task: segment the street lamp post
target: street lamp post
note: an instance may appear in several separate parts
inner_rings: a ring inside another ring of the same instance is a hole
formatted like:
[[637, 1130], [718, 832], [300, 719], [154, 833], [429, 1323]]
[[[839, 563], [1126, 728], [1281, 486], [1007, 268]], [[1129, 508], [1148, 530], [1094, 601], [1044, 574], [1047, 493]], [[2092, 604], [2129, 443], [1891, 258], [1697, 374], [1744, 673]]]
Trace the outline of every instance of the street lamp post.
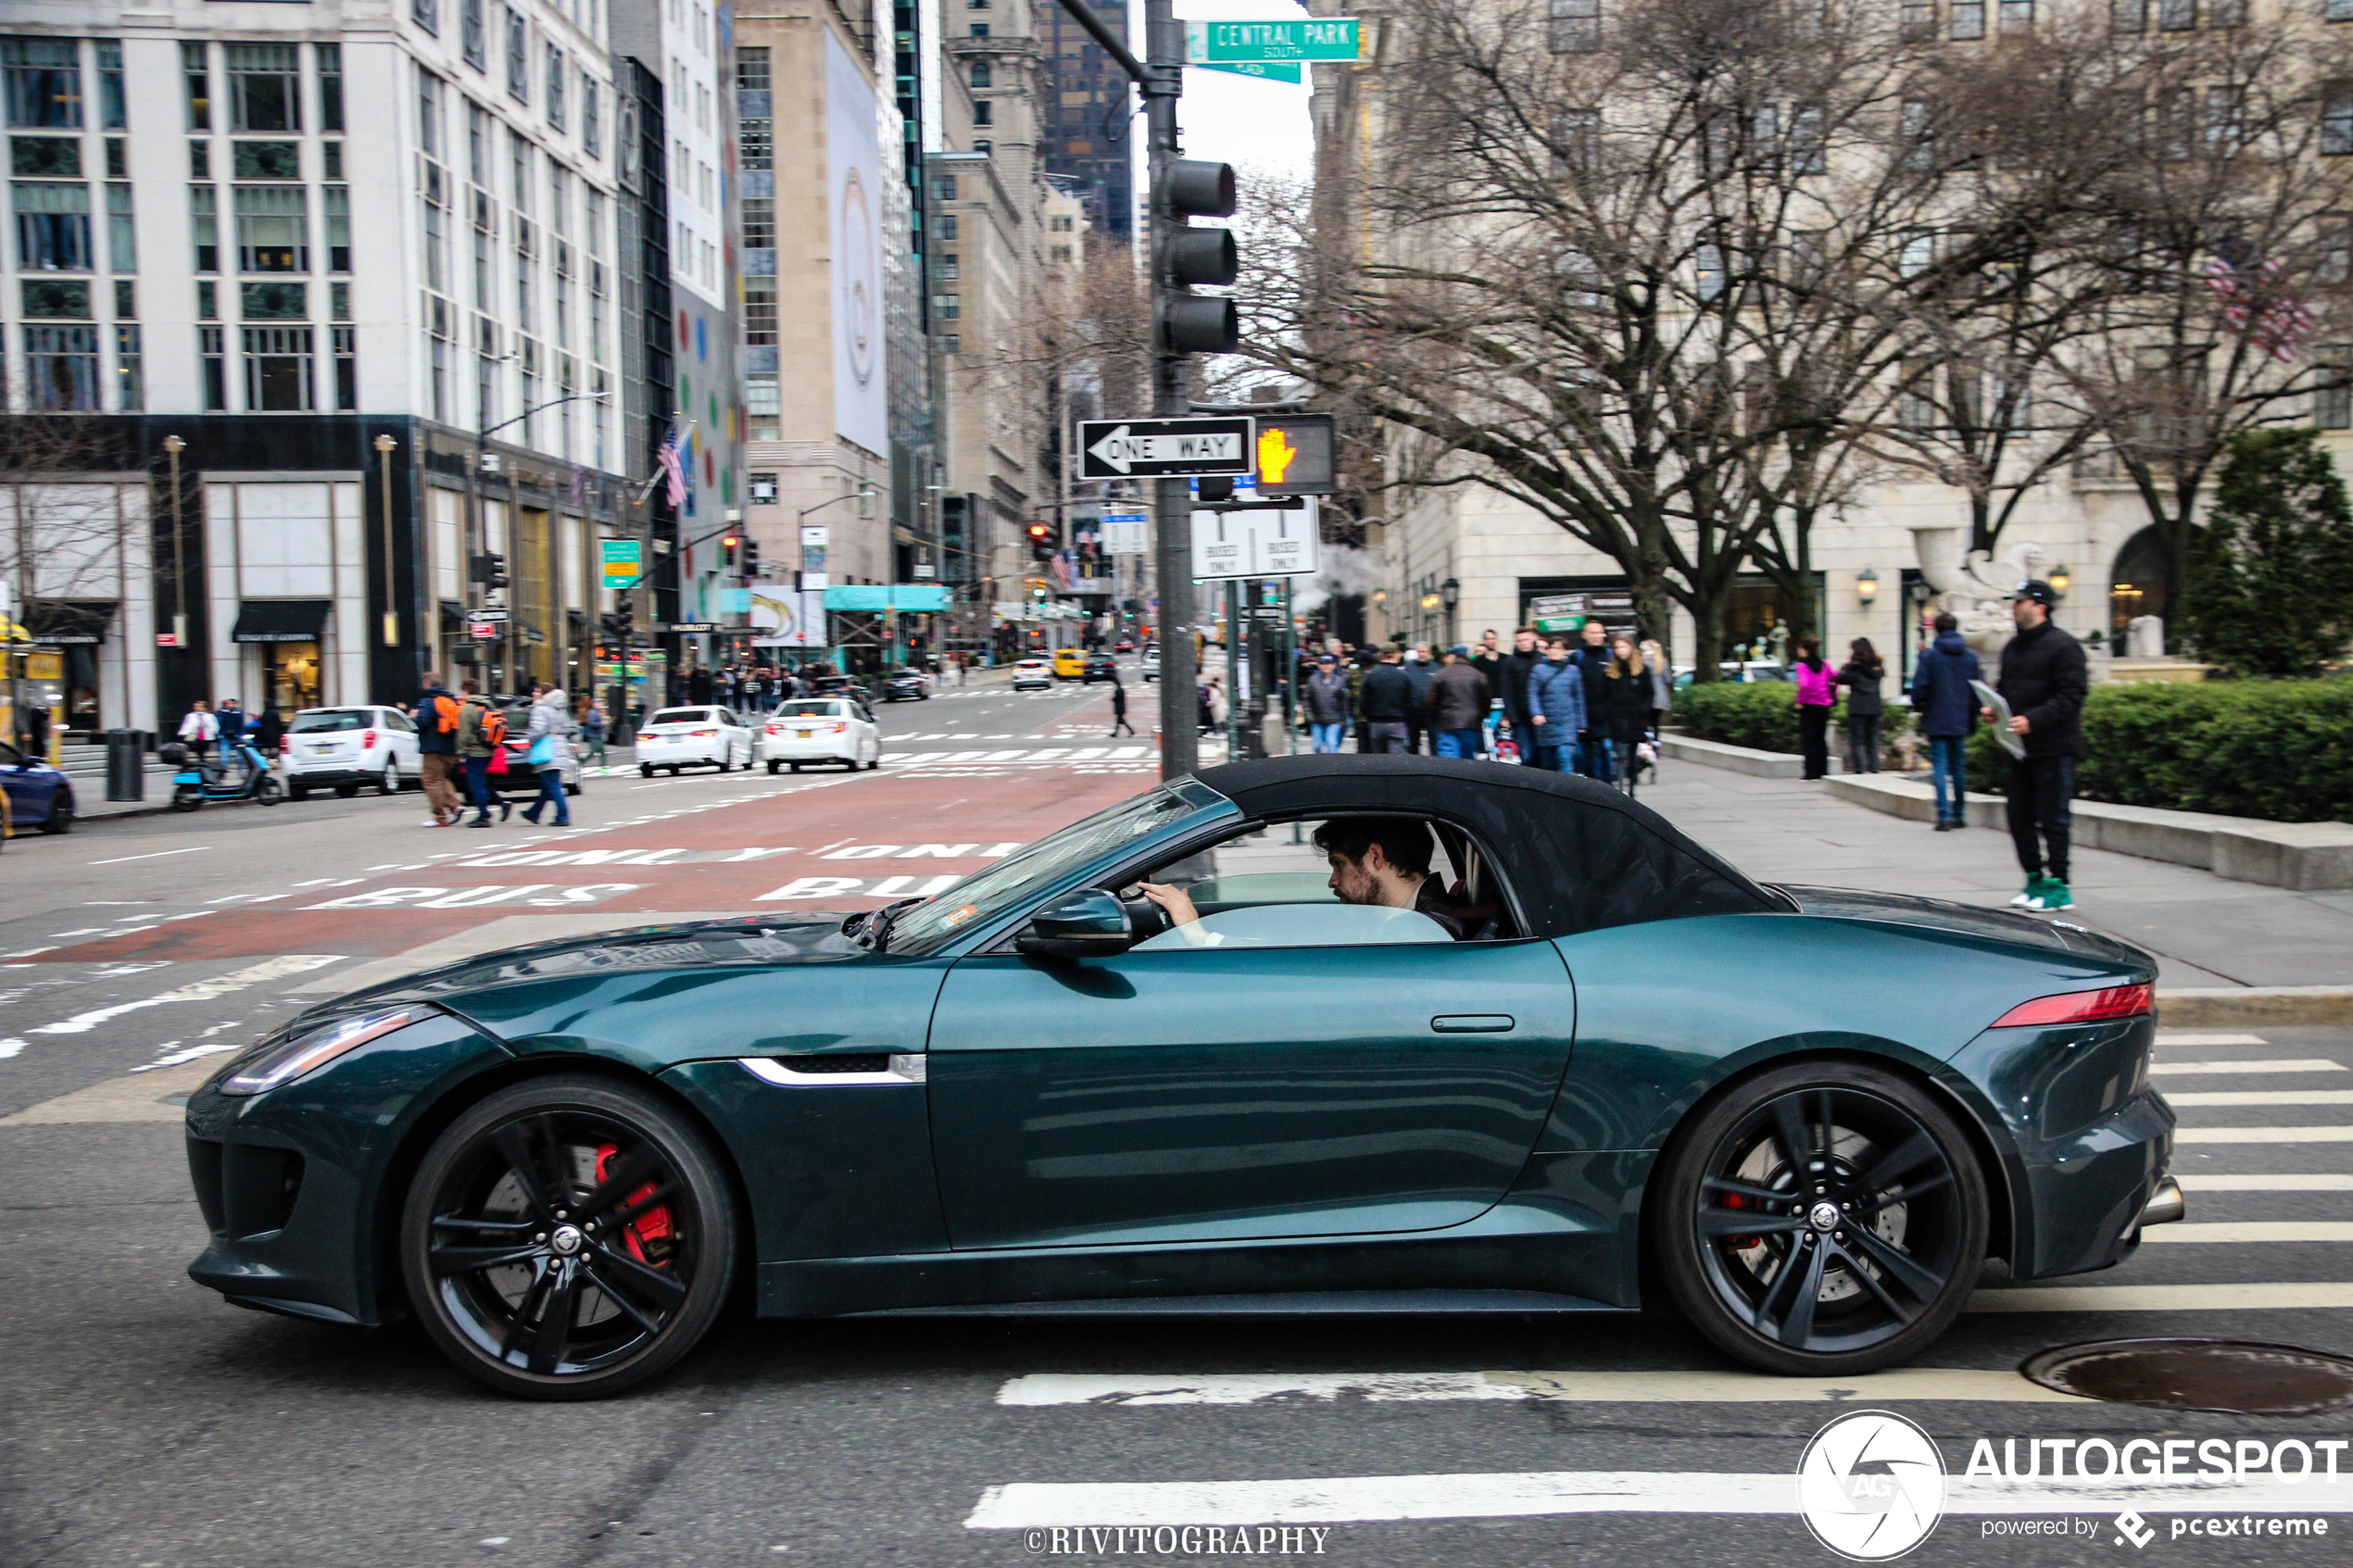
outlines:
[[161, 442], [169, 462], [173, 563], [172, 625], [172, 647], [184, 651], [186, 637], [185, 589], [181, 485], [181, 455], [185, 446], [184, 439], [170, 433]]
[[[471, 608], [474, 596], [472, 558], [487, 549], [486, 526], [480, 480], [489, 435], [524, 420], [547, 408], [577, 401], [607, 401], [611, 395], [609, 389], [582, 394], [575, 394], [535, 405], [504, 420], [486, 426], [476, 424], [473, 460], [470, 468], [468, 493], [472, 518], [469, 550], [468, 596]], [[510, 604], [505, 630], [499, 638], [504, 667], [511, 676], [514, 662], [513, 619]], [[508, 475], [507, 493], [510, 508], [515, 494], [512, 477]]]
[[1441, 583], [1440, 596], [1446, 613], [1446, 645], [1451, 647], [1457, 642], [1457, 610], [1461, 591], [1460, 583], [1451, 575]]
[[391, 455], [397, 444], [389, 433], [380, 433], [372, 442], [378, 456], [381, 478], [384, 555], [384, 608], [382, 621], [382, 633], [384, 646], [396, 649], [400, 640], [400, 619], [397, 608], [395, 530], [393, 512]]
[[[803, 591], [799, 580], [812, 570], [809, 565], [809, 546], [801, 529], [802, 521], [810, 515], [848, 500], [864, 500], [875, 494], [871, 482], [862, 481], [858, 489], [796, 511], [796, 536], [799, 565], [796, 580], [796, 591]], [[829, 631], [829, 622], [821, 622], [821, 631]]]

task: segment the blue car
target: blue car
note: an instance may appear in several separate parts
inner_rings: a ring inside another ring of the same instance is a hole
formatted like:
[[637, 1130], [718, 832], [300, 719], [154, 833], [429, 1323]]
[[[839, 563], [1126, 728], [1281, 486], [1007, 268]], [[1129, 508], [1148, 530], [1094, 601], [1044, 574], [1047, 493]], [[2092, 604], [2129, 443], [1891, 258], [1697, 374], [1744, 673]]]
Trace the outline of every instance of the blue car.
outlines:
[[0, 789], [6, 792], [11, 834], [21, 833], [36, 826], [47, 834], [69, 833], [75, 822], [75, 806], [70, 779], [64, 772], [10, 745], [0, 743]]

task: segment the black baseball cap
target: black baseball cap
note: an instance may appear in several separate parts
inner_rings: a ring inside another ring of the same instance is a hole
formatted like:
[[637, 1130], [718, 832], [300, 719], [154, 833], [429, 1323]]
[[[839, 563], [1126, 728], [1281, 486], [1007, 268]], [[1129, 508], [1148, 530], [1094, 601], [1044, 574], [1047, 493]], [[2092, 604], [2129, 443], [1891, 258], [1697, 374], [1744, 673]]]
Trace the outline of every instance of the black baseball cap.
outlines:
[[2037, 579], [2024, 582], [2007, 596], [2012, 599], [2026, 599], [2039, 603], [2047, 608], [2055, 608], [2060, 596], [2048, 582]]

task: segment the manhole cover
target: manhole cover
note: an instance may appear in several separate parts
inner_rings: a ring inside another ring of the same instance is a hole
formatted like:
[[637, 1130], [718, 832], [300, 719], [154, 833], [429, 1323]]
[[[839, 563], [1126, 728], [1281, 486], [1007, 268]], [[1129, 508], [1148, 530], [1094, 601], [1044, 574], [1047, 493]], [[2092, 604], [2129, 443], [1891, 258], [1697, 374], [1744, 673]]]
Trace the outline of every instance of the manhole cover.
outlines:
[[2020, 1369], [2029, 1380], [2062, 1392], [2102, 1400], [2195, 1411], [2287, 1415], [2320, 1413], [2353, 1403], [2353, 1361], [2284, 1345], [2185, 1338], [2151, 1338], [2089, 1343], [2046, 1349], [2029, 1359]]

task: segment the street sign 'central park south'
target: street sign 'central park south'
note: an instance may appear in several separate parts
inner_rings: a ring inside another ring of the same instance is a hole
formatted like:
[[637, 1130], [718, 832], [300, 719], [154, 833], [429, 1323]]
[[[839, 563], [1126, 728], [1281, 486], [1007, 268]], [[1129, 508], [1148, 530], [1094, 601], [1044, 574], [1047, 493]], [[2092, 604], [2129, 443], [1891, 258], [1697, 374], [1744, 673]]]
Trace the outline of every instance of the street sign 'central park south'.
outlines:
[[1197, 63], [1308, 61], [1342, 61], [1358, 59], [1361, 51], [1360, 24], [1356, 19], [1303, 19], [1268, 21], [1205, 21], [1187, 23], [1188, 58]]

